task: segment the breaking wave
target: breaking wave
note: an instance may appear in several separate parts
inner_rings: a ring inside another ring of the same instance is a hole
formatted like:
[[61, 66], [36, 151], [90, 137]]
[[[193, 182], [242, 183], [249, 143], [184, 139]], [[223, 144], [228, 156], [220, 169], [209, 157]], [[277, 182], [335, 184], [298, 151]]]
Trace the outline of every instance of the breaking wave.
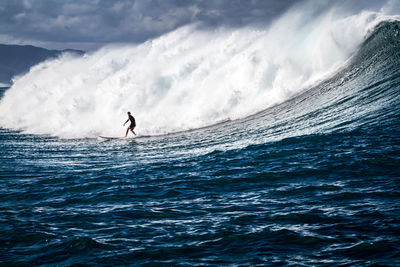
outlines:
[[126, 112], [131, 110], [137, 121], [137, 132], [142, 135], [157, 135], [208, 126], [222, 121], [243, 118], [289, 99], [333, 75], [348, 62], [371, 34], [378, 22], [391, 19], [380, 13], [366, 11], [356, 14], [342, 14], [337, 7], [323, 10], [307, 5], [294, 7], [266, 28], [254, 27], [245, 27], [237, 29], [221, 28], [210, 30], [194, 25], [189, 25], [150, 41], [137, 45], [109, 46], [80, 57], [67, 54], [35, 66], [24, 76], [16, 78], [13, 85], [5, 94], [0, 103], [0, 126], [35, 134], [43, 134], [67, 138], [83, 138], [101, 135], [122, 135], [124, 131], [122, 124], [126, 119]]

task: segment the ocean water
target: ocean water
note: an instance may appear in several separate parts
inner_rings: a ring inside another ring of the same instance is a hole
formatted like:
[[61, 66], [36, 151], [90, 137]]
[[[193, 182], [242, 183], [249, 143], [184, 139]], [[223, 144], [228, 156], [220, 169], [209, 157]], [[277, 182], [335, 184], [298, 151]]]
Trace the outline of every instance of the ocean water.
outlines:
[[[97, 104], [107, 109], [113, 107], [121, 114], [118, 131], [110, 130], [109, 134], [122, 135], [126, 106], [116, 108], [111, 95], [106, 95], [110, 102], [94, 98], [95, 105], [78, 92], [82, 81], [102, 86], [121, 85], [112, 92], [118, 100], [128, 90], [123, 81], [124, 77], [129, 80], [125, 68], [100, 82], [90, 80], [91, 72], [75, 81], [69, 72], [64, 81], [76, 98], [70, 99], [70, 93], [63, 94], [64, 103], [54, 96], [61, 88], [47, 89], [55, 84], [42, 78], [55, 73], [59, 65], [85, 65], [76, 58], [62, 58], [38, 67], [15, 82], [14, 87], [2, 89], [0, 124], [0, 263], [5, 266], [18, 265], [68, 266], [77, 264], [110, 265], [189, 266], [193, 265], [354, 266], [400, 266], [400, 22], [393, 20], [383, 20], [375, 25], [360, 43], [327, 63], [342, 63], [333, 72], [320, 65], [329, 75], [313, 83], [308, 70], [303, 73], [301, 84], [310, 84], [303, 90], [286, 92], [280, 101], [272, 101], [270, 107], [259, 110], [239, 110], [235, 101], [251, 101], [245, 98], [235, 98], [219, 110], [221, 115], [207, 119], [217, 106], [205, 107], [206, 112], [197, 116], [204, 124], [178, 125], [155, 121], [147, 132], [140, 111], [136, 113], [138, 137], [121, 140], [104, 140], [97, 137], [101, 125], [112, 128], [114, 124], [101, 117]], [[155, 79], [156, 86], [174, 88], [174, 76], [164, 76], [164, 80]], [[201, 67], [200, 74], [183, 73], [185, 86], [205, 74]], [[150, 102], [157, 109], [173, 102], [163, 100], [158, 96]], [[166, 116], [181, 122], [184, 118], [179, 107]], [[186, 99], [194, 109], [200, 103], [191, 100], [201, 98], [200, 90]], [[167, 91], [162, 97], [184, 97], [175, 91]], [[89, 113], [102, 125], [88, 122]], [[224, 75], [225, 70], [208, 62], [201, 61], [221, 70], [220, 75]], [[117, 52], [135, 53], [122, 47]], [[276, 91], [283, 84], [275, 80]], [[110, 54], [102, 52], [102, 60]], [[267, 104], [253, 99], [255, 104]], [[100, 55], [94, 54], [89, 62]], [[191, 113], [187, 119], [196, 118]]]

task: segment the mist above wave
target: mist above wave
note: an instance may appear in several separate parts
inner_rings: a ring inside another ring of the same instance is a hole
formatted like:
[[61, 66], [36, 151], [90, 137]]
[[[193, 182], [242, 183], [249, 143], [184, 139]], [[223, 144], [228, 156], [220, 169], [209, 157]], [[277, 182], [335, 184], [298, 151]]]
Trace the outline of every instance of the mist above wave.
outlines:
[[54, 60], [47, 61], [34, 67], [25, 75], [15, 79], [14, 84], [0, 101], [0, 126], [37, 134], [45, 134], [68, 138], [94, 137], [98, 135], [124, 135], [122, 124], [126, 119], [126, 112], [131, 110], [137, 121], [137, 132], [141, 134], [161, 134], [196, 128], [213, 124], [221, 120], [242, 118], [286, 100], [334, 72], [348, 60], [362, 42], [367, 34], [383, 17], [379, 14], [371, 12], [349, 15], [344, 15], [336, 9], [320, 11], [320, 7], [314, 7], [306, 4], [292, 9], [265, 29], [250, 27], [236, 29], [220, 28], [206, 31], [197, 25], [189, 25], [150, 41], [137, 45], [109, 46], [81, 57], [66, 54]]

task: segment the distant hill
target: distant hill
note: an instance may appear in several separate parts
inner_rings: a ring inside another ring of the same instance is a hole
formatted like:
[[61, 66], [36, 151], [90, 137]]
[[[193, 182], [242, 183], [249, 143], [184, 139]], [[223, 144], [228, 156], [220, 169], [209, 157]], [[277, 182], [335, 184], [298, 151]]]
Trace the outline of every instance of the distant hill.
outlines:
[[28, 71], [32, 66], [37, 64], [47, 59], [56, 57], [60, 55], [61, 53], [66, 52], [76, 53], [81, 55], [85, 52], [78, 50], [67, 49], [65, 50], [50, 50], [42, 48], [29, 45], [8, 45], [0, 44], [0, 84], [11, 84], [11, 79], [16, 75], [24, 73]]

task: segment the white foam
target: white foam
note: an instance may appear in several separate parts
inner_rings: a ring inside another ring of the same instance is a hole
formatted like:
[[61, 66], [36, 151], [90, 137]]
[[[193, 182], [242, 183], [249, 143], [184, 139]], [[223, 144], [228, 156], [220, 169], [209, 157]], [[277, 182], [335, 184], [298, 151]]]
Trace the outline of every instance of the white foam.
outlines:
[[155, 39], [139, 45], [109, 46], [82, 57], [64, 55], [57, 59], [42, 63], [34, 67], [25, 75], [16, 79], [0, 102], [0, 126], [37, 134], [45, 134], [68, 138], [94, 137], [101, 134], [119, 136], [123, 135], [125, 130], [122, 124], [127, 118], [126, 112], [130, 110], [137, 120], [137, 132], [141, 134], [161, 134], [205, 126], [224, 120], [244, 117], [285, 100], [335, 71], [355, 52], [367, 33], [379, 19], [379, 14], [368, 12], [352, 15], [341, 15], [335, 8], [317, 14], [309, 3], [304, 6], [292, 9], [265, 29], [251, 27], [236, 29], [201, 30], [197, 25], [189, 25]]

